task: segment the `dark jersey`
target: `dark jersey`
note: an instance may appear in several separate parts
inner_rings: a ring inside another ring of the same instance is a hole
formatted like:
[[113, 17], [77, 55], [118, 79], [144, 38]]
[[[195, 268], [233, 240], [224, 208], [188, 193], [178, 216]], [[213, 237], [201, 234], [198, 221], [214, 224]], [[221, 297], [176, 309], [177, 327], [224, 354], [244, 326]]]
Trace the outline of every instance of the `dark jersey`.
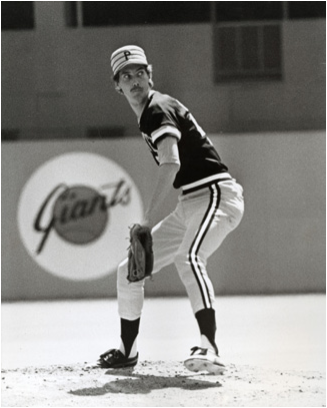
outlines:
[[201, 181], [214, 180], [216, 175], [226, 172], [228, 169], [222, 162], [216, 150], [207, 136], [187, 108], [174, 98], [156, 91], [152, 91], [149, 99], [143, 111], [139, 122], [139, 126], [143, 137], [147, 143], [156, 162], [159, 166], [157, 145], [158, 141], [167, 136], [174, 136], [178, 141], [178, 147], [181, 166], [173, 184], [176, 188], [195, 183], [201, 185]]

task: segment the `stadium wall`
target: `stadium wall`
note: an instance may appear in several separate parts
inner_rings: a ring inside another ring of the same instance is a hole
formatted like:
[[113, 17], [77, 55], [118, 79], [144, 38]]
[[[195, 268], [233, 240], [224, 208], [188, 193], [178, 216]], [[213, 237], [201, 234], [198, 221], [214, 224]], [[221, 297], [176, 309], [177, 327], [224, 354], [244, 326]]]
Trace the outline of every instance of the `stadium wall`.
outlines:
[[[208, 266], [217, 295], [237, 294], [304, 293], [325, 291], [325, 142], [325, 132], [320, 131], [304, 132], [258, 133], [219, 135], [210, 136], [233, 175], [245, 188], [245, 215], [239, 228], [230, 235], [209, 261]], [[62, 265], [60, 273], [53, 273], [39, 263], [37, 254], [28, 248], [28, 240], [22, 238], [21, 227], [36, 234], [35, 225], [27, 220], [38, 218], [36, 208], [41, 208], [50, 187], [50, 180], [54, 177], [67, 184], [65, 169], [58, 168], [53, 174], [41, 171], [47, 163], [54, 162], [61, 156], [78, 152], [95, 154], [118, 164], [134, 181], [144, 205], [148, 202], [155, 183], [155, 173], [156, 167], [140, 137], [128, 137], [120, 139], [2, 143], [2, 301], [45, 299], [116, 297], [116, 267], [109, 267], [109, 262], [113, 257], [117, 246], [110, 244], [96, 253], [96, 244], [70, 244], [68, 254], [64, 256], [60, 250], [63, 240], [54, 230], [50, 233], [44, 253], [53, 245], [58, 245], [55, 261]], [[169, 266], [147, 283], [146, 290], [147, 296], [184, 295], [185, 291], [178, 277], [174, 266]], [[108, 259], [108, 270], [102, 276], [85, 280], [83, 275], [87, 268], [96, 270], [98, 258]], [[77, 278], [71, 279], [65, 276], [77, 261], [75, 252], [77, 248], [81, 256], [92, 249], [84, 267], [79, 268]], [[34, 195], [27, 201], [22, 200], [23, 192], [30, 188], [34, 175], [41, 172], [42, 188], [34, 188]], [[174, 207], [178, 192], [173, 191], [167, 199], [166, 212]], [[74, 172], [74, 159], [68, 171]], [[50, 214], [55, 211], [54, 206], [48, 207]], [[109, 180], [112, 174], [101, 174]], [[125, 221], [117, 215], [119, 223]]]
[[1, 37], [2, 51], [2, 129], [19, 131], [19, 139], [56, 138], [76, 138], [85, 137], [89, 128], [98, 128], [100, 136], [103, 129], [121, 128], [122, 135], [134, 136], [138, 130], [134, 116], [128, 111], [125, 115], [126, 101], [114, 91], [111, 79], [110, 56], [112, 51], [123, 45], [134, 43], [143, 46], [154, 69], [154, 81], [156, 89], [174, 96], [189, 108], [199, 123], [208, 133], [300, 130], [325, 129], [326, 98], [325, 49], [325, 19], [285, 20], [281, 23], [282, 28], [283, 70], [282, 81], [254, 81], [223, 83], [214, 83], [214, 56], [213, 29], [211, 24], [157, 25], [80, 28], [73, 29], [65, 26], [64, 15], [64, 2], [35, 2], [36, 18], [36, 29], [28, 31], [3, 31]]

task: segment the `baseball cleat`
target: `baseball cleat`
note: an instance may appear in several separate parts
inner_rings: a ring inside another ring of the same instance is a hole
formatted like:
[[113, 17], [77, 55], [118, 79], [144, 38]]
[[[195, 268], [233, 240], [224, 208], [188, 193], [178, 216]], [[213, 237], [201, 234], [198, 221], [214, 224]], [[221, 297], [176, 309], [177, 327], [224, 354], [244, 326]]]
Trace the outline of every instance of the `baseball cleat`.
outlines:
[[192, 351], [190, 357], [184, 361], [184, 365], [188, 370], [196, 372], [203, 371], [207, 371], [213, 374], [222, 374], [226, 371], [226, 367], [221, 361], [219, 356], [209, 349], [198, 347], [194, 347], [190, 350]]
[[138, 352], [135, 357], [129, 358], [125, 357], [125, 356], [120, 350], [116, 349], [111, 349], [100, 355], [100, 357], [98, 361], [98, 365], [102, 368], [118, 368], [133, 367], [137, 364], [138, 360]]

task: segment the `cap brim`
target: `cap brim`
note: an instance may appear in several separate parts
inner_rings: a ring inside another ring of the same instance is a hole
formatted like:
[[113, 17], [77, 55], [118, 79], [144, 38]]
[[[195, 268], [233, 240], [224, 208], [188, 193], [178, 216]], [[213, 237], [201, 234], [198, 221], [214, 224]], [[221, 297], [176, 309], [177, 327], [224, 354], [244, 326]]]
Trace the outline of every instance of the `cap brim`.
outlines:
[[114, 74], [114, 75], [118, 74], [121, 70], [130, 65], [141, 65], [146, 66], [149, 64], [143, 59], [131, 59], [121, 64], [120, 65], [116, 70]]

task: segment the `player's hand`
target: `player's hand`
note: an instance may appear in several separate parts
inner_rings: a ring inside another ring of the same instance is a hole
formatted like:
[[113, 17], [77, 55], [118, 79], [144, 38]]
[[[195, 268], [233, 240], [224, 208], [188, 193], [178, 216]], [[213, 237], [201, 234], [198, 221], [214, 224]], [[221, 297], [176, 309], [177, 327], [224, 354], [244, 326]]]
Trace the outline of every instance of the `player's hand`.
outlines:
[[142, 222], [141, 221], [141, 225], [147, 227], [151, 230], [152, 230], [153, 226], [154, 228], [155, 223], [150, 214], [148, 213], [146, 213]]
[[141, 224], [143, 227], [147, 227], [151, 230], [153, 227], [152, 223], [147, 219], [144, 219], [141, 223]]

